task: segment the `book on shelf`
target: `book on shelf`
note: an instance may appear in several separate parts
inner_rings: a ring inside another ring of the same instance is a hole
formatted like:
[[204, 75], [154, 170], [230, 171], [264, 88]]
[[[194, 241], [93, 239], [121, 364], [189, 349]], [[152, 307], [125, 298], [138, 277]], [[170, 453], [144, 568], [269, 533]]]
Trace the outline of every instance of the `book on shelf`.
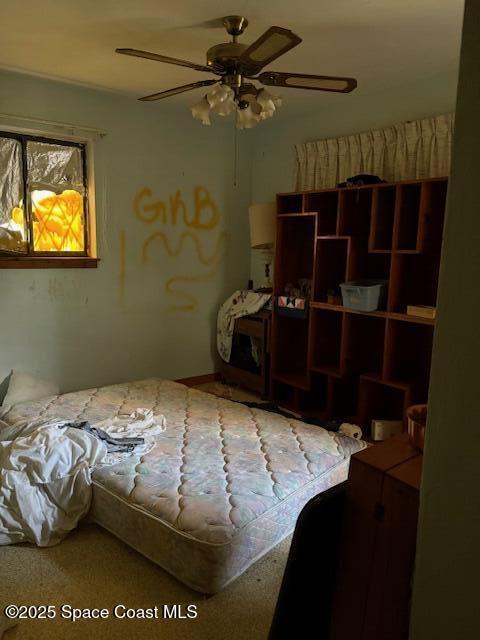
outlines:
[[436, 315], [436, 307], [423, 305], [407, 305], [407, 315], [410, 315], [430, 319], [435, 319]]

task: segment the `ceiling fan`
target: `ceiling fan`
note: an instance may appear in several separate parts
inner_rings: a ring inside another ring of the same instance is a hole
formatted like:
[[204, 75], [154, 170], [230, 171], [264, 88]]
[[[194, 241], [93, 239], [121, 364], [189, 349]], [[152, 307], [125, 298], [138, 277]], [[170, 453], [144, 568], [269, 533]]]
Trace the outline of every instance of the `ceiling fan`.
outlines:
[[242, 35], [249, 22], [245, 17], [232, 15], [220, 19], [233, 41], [212, 46], [207, 52], [205, 65], [131, 48], [117, 48], [116, 52], [122, 54], [190, 68], [203, 72], [212, 73], [220, 77], [219, 79], [208, 79], [184, 85], [142, 97], [140, 101], [155, 101], [198, 88], [214, 85], [219, 85], [205, 95], [203, 99], [192, 108], [192, 114], [204, 124], [210, 124], [210, 111], [226, 116], [233, 111], [237, 111], [237, 127], [242, 128], [249, 128], [272, 115], [281, 103], [281, 99], [262, 88], [257, 88], [250, 80], [254, 80], [266, 86], [346, 93], [351, 92], [357, 85], [356, 80], [352, 78], [278, 72], [261, 70], [266, 66], [302, 42], [301, 38], [288, 29], [272, 26], [250, 45], [237, 42], [238, 36]]

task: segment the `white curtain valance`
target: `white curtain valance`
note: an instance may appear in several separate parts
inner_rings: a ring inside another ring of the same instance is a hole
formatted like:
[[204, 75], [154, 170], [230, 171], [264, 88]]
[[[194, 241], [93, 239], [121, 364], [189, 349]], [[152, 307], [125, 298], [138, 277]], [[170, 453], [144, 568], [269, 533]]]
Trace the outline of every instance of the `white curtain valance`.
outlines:
[[295, 145], [296, 157], [296, 190], [300, 191], [335, 187], [339, 183], [352, 176], [363, 173], [376, 175], [389, 182], [404, 180], [448, 176], [450, 171], [451, 152], [454, 124], [454, 114], [450, 113], [415, 121], [411, 121], [385, 128], [342, 137]]

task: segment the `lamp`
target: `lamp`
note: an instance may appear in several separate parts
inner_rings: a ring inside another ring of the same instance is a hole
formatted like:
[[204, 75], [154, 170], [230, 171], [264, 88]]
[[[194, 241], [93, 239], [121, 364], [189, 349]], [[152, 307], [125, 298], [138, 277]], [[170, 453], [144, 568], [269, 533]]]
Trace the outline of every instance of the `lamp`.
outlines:
[[251, 247], [261, 251], [265, 266], [265, 281], [261, 289], [272, 289], [272, 284], [270, 277], [270, 267], [272, 260], [273, 251], [272, 250], [275, 242], [276, 226], [276, 207], [274, 203], [264, 203], [254, 204], [249, 207], [249, 218]]

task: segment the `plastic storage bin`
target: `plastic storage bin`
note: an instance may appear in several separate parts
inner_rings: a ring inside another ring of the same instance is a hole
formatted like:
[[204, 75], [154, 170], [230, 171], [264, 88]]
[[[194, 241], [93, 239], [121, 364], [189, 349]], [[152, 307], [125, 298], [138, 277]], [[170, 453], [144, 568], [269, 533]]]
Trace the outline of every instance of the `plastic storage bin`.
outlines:
[[340, 285], [342, 294], [343, 306], [349, 308], [362, 311], [373, 311], [378, 309], [384, 304], [386, 289], [388, 281], [384, 280], [364, 280], [360, 281], [355, 281], [344, 283]]

